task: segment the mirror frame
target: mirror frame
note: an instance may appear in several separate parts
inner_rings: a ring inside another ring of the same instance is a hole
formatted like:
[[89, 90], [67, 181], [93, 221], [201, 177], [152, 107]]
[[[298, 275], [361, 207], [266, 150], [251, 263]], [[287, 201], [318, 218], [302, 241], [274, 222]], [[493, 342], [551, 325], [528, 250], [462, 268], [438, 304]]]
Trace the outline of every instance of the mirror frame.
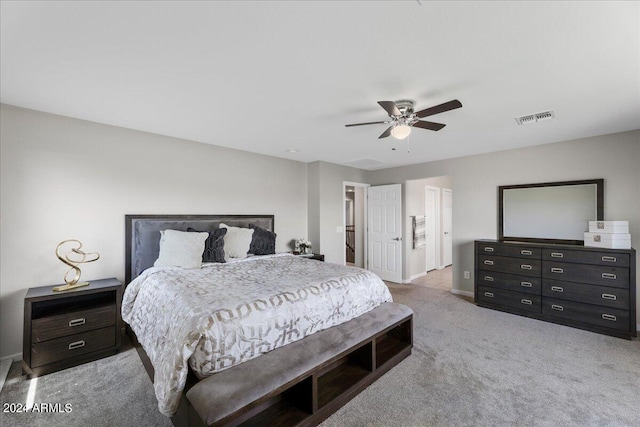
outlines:
[[499, 193], [498, 210], [498, 223], [499, 236], [498, 240], [503, 241], [515, 241], [541, 243], [568, 244], [575, 245], [583, 245], [585, 240], [573, 240], [546, 238], [534, 238], [528, 237], [504, 236], [504, 215], [503, 194], [504, 190], [523, 188], [566, 186], [596, 184], [596, 221], [602, 221], [604, 217], [604, 179], [592, 179], [590, 180], [568, 181], [516, 185], [500, 186], [498, 188]]

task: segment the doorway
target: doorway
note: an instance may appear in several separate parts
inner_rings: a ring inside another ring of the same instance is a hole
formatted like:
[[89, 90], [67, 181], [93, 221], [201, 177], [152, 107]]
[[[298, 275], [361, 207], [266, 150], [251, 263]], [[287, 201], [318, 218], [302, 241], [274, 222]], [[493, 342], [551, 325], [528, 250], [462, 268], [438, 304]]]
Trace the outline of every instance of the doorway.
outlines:
[[344, 248], [344, 264], [362, 268], [366, 268], [367, 245], [366, 244], [366, 226], [367, 222], [366, 211], [366, 189], [370, 184], [351, 182], [343, 182], [344, 206], [343, 218], [344, 218], [343, 236]]

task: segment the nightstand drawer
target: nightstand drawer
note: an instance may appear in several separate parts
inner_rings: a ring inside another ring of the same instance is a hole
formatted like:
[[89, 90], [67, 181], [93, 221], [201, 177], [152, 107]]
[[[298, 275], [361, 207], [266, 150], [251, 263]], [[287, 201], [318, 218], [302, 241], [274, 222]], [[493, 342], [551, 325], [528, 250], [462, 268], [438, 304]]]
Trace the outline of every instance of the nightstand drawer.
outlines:
[[113, 325], [116, 323], [116, 308], [114, 304], [105, 306], [84, 310], [65, 313], [57, 315], [39, 318], [32, 320], [32, 342], [36, 343], [74, 334], [80, 333]]
[[43, 342], [31, 344], [31, 366], [36, 367], [61, 360], [115, 346], [116, 342], [116, 329], [114, 326], [77, 334]]

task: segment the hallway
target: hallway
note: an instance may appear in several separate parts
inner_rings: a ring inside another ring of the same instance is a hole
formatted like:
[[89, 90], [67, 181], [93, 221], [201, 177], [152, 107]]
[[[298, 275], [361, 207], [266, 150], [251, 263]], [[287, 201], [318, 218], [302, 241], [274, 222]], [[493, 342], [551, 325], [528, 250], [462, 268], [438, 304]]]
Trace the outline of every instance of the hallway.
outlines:
[[452, 268], [453, 267], [449, 266], [441, 270], [436, 269], [428, 272], [426, 276], [421, 277], [410, 282], [410, 284], [415, 285], [448, 291], [451, 291], [452, 287]]

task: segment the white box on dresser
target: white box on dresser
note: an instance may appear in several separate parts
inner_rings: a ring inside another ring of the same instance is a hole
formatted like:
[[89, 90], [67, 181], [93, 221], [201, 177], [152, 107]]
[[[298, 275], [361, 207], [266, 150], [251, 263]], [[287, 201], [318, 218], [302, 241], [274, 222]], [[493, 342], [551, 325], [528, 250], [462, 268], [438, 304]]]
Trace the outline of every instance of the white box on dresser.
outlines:
[[620, 233], [629, 234], [629, 221], [589, 221], [589, 233]]
[[617, 249], [631, 249], [631, 235], [627, 233], [600, 233], [584, 232], [584, 246]]

